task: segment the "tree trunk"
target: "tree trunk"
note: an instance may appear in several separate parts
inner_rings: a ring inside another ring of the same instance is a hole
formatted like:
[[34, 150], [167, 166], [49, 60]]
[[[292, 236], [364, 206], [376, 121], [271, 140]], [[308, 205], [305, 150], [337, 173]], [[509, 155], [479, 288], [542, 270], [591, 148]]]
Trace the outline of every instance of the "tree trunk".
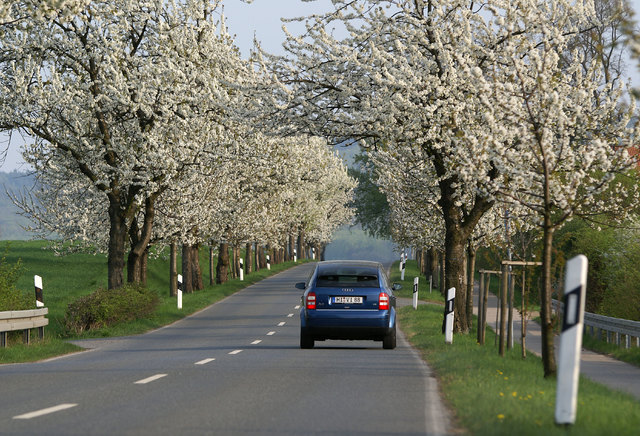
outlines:
[[256, 244], [256, 271], [266, 268], [265, 246], [264, 248], [261, 244]]
[[306, 252], [304, 240], [305, 239], [304, 230], [301, 229], [298, 234], [297, 243], [297, 247], [298, 259], [304, 259], [306, 258], [305, 253]]
[[109, 194], [109, 208], [108, 210], [110, 223], [107, 264], [108, 262], [108, 288], [113, 289], [122, 287], [124, 280], [124, 272], [125, 244], [127, 233], [126, 219], [121, 212], [118, 194]]
[[177, 267], [177, 244], [174, 242], [170, 244], [170, 294], [170, 298], [171, 297], [177, 296], [177, 278], [178, 274]]
[[200, 262], [199, 252], [200, 244], [196, 244], [191, 246], [190, 253], [190, 258], [192, 278], [192, 282], [193, 290], [203, 290], [204, 286], [201, 267]]
[[552, 243], [554, 230], [549, 217], [545, 217], [543, 233], [543, 270], [542, 274], [543, 288], [540, 296], [541, 300], [540, 312], [542, 340], [542, 358], [545, 378], [551, 377], [555, 376], [557, 370], [554, 347], [554, 332], [551, 307], [552, 291], [551, 281]]
[[467, 303], [468, 327], [469, 332], [472, 328], [472, 323], [473, 319], [472, 315], [473, 311], [473, 293], [475, 281], [474, 278], [475, 266], [477, 249], [475, 248], [471, 242], [469, 242], [468, 247], [468, 265], [467, 294], [467, 298], [466, 305]]
[[285, 259], [285, 261], [293, 261], [294, 257], [295, 243], [295, 239], [292, 233], [288, 237], [288, 254]]
[[428, 271], [427, 280], [429, 276], [431, 276], [432, 284], [434, 288], [438, 289], [440, 283], [438, 271], [439, 269], [439, 258], [438, 251], [435, 247], [431, 247], [428, 252], [429, 253], [428, 258], [427, 273]]
[[215, 273], [214, 252], [214, 247], [212, 243], [210, 246], [209, 244], [209, 275], [210, 279], [209, 281], [210, 285], [214, 285], [215, 283]]
[[253, 270], [253, 247], [252, 243], [247, 243], [245, 246], [245, 260], [244, 262], [245, 274], [249, 274], [254, 271]]
[[191, 257], [191, 246], [183, 244], [182, 249], [182, 289], [183, 293], [192, 293], [194, 289], [193, 282], [192, 268]]
[[468, 322], [466, 310], [466, 295], [464, 265], [466, 261], [465, 249], [466, 241], [458, 231], [451, 231], [454, 229], [447, 229], [445, 239], [445, 289], [455, 288], [456, 292], [454, 309], [455, 313], [454, 324], [454, 332], [468, 333]]
[[226, 243], [221, 243], [219, 247], [218, 260], [216, 268], [216, 283], [219, 284], [225, 283], [228, 279], [229, 269], [229, 245]]
[[146, 275], [145, 254], [148, 250], [152, 235], [152, 231], [155, 214], [155, 200], [158, 195], [151, 195], [145, 201], [142, 226], [140, 228], [137, 218], [132, 218], [129, 230], [130, 250], [127, 261], [127, 282], [146, 283]]

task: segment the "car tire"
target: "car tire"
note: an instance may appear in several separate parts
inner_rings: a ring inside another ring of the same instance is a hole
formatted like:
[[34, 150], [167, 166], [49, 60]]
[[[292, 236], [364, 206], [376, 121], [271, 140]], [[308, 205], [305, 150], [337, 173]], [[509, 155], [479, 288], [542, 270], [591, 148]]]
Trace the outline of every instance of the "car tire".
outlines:
[[390, 332], [385, 335], [383, 339], [383, 349], [395, 349], [396, 347], [396, 327], [394, 326], [390, 331]]
[[301, 329], [300, 336], [300, 348], [303, 349], [312, 349], [314, 346], [314, 338], [307, 334], [303, 331]]

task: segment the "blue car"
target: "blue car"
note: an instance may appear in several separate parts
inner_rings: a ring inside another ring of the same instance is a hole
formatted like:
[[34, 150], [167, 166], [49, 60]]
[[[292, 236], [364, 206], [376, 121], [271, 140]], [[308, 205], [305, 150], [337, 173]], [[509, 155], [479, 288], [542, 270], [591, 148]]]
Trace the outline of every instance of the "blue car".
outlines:
[[396, 298], [392, 291], [400, 289], [400, 285], [391, 285], [384, 269], [380, 263], [367, 261], [325, 261], [317, 263], [307, 282], [296, 283], [296, 288], [304, 290], [300, 315], [301, 324], [300, 341], [300, 348], [314, 348], [315, 341], [334, 340], [367, 340], [382, 341], [384, 349], [394, 349], [396, 345]]

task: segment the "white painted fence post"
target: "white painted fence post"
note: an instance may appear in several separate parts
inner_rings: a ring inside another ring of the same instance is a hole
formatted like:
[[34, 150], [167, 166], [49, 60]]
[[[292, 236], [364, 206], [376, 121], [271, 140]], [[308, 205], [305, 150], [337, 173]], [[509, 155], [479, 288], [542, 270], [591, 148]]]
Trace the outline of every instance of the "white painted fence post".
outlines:
[[178, 274], [177, 283], [177, 307], [178, 309], [182, 309], [182, 300], [183, 292], [182, 288], [183, 284], [183, 276], [180, 274]]
[[561, 332], [558, 365], [555, 417], [556, 424], [563, 425], [574, 424], [576, 416], [580, 361], [583, 330], [588, 260], [584, 255], [579, 255], [567, 261], [566, 267], [564, 293], [564, 307], [562, 333]]
[[419, 277], [415, 277], [414, 279], [413, 294], [413, 307], [415, 311], [417, 309], [418, 301], [418, 289]]
[[40, 308], [44, 307], [43, 298], [43, 290], [42, 277], [37, 275], [34, 275], [34, 283], [35, 291], [36, 303], [36, 307]]
[[453, 340], [454, 313], [455, 292], [455, 288], [451, 288], [447, 290], [447, 295], [445, 304], [445, 308], [443, 326], [443, 332], [445, 335], [445, 344], [452, 344]]
[[239, 275], [240, 281], [243, 281], [244, 279], [244, 269], [243, 260], [241, 257], [239, 260], [240, 269], [239, 267]]

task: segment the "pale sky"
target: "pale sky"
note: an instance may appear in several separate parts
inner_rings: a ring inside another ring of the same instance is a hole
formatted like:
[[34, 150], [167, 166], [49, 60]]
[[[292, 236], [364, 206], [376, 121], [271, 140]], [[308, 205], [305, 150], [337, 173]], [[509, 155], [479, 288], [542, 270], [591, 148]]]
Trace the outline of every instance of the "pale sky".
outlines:
[[[235, 36], [236, 45], [240, 48], [243, 57], [247, 57], [253, 45], [254, 33], [266, 51], [279, 54], [283, 53], [281, 45], [284, 38], [280, 17], [292, 18], [330, 11], [332, 7], [331, 0], [318, 0], [307, 2], [300, 0], [255, 0], [250, 5], [237, 0], [225, 0], [224, 12], [230, 34]], [[8, 151], [5, 163], [0, 167], [0, 171], [26, 170], [18, 150], [23, 141], [16, 139], [12, 143]], [[629, 61], [627, 74], [631, 77], [633, 85], [640, 87], [640, 72], [636, 61]], [[629, 0], [636, 12], [636, 20], [640, 20], [640, 0]], [[287, 28], [295, 34], [304, 28], [294, 23], [287, 23]], [[0, 147], [4, 148], [6, 144], [6, 139], [3, 135], [0, 139]]]

